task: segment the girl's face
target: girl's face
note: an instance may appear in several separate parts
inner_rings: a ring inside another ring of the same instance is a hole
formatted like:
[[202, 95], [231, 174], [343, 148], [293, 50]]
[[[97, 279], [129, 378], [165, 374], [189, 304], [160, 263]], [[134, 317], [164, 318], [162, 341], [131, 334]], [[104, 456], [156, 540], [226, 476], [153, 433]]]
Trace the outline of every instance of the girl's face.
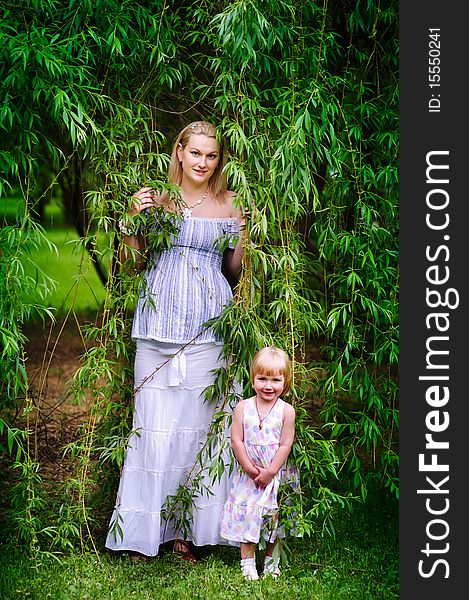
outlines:
[[274, 375], [267, 375], [259, 373], [254, 376], [253, 387], [259, 400], [269, 403], [276, 401], [283, 391], [285, 383], [284, 375], [279, 373]]
[[183, 172], [182, 184], [187, 183], [198, 186], [203, 185], [207, 185], [210, 178], [213, 174], [220, 160], [220, 151], [218, 142], [214, 138], [201, 134], [192, 134], [189, 138], [187, 145], [183, 148], [180, 144], [177, 153]]

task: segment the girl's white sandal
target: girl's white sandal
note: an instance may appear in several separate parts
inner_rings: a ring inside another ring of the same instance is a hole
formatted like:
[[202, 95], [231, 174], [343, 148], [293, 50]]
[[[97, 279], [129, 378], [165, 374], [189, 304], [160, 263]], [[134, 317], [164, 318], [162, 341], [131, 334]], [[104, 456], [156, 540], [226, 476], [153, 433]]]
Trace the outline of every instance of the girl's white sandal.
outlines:
[[265, 557], [263, 574], [263, 578], [269, 575], [275, 579], [281, 576], [280, 575], [279, 560], [275, 561], [272, 557]]
[[251, 581], [260, 579], [257, 570], [255, 561], [255, 557], [251, 557], [249, 558], [241, 559], [241, 570], [243, 575], [245, 579]]

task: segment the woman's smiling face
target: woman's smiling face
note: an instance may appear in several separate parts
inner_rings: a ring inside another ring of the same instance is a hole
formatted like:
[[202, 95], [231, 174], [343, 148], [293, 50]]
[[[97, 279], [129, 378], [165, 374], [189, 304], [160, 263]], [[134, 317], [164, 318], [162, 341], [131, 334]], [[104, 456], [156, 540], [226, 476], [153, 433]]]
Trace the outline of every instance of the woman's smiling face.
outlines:
[[219, 145], [215, 138], [209, 137], [203, 134], [192, 134], [189, 138], [187, 145], [183, 148], [182, 146], [178, 146], [178, 158], [181, 163], [183, 174], [182, 184], [189, 182], [196, 185], [207, 184], [211, 176], [213, 175], [220, 160], [220, 152]]

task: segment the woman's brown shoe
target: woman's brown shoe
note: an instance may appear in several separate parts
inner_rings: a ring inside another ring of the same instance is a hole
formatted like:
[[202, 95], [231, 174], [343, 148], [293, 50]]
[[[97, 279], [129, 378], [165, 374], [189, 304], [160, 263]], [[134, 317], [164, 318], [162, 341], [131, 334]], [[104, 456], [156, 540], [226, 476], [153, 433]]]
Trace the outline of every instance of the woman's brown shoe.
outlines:
[[190, 549], [188, 543], [182, 540], [175, 540], [174, 542], [173, 551], [180, 559], [188, 562], [192, 564], [196, 564], [198, 562], [196, 558]]
[[139, 553], [137, 552], [130, 552], [128, 556], [129, 556], [129, 560], [133, 563], [142, 562], [148, 562], [150, 559], [150, 557]]

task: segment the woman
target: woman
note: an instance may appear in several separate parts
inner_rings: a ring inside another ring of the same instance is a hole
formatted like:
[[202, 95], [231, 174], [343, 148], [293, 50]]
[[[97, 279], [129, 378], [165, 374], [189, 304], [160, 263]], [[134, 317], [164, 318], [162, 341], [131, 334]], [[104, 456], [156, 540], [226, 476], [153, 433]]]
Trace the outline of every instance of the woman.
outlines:
[[[130, 439], [106, 544], [109, 549], [130, 551], [133, 558], [155, 556], [162, 543], [175, 539], [174, 550], [185, 560], [196, 562], [188, 542], [198, 546], [226, 543], [219, 536], [221, 514], [228, 492], [226, 477], [213, 485], [207, 480], [212, 495], [203, 494], [195, 499], [190, 535], [184, 540], [172, 521], [163, 519], [162, 510], [168, 496], [175, 495], [179, 487], [185, 485], [197, 462], [197, 455], [206, 440], [214, 410], [214, 406], [204, 400], [204, 389], [213, 383], [213, 369], [222, 366], [219, 356], [222, 343], [204, 323], [219, 314], [232, 298], [231, 287], [222, 273], [222, 262], [229, 278], [238, 276], [242, 264], [244, 217], [234, 203], [235, 194], [227, 189], [223, 168], [226, 160], [223, 142], [217, 141], [215, 126], [203, 121], [188, 124], [178, 135], [171, 156], [168, 178], [170, 183], [179, 186], [180, 198], [174, 198], [169, 194], [158, 195], [146, 186], [135, 193], [129, 211], [129, 218], [158, 206], [163, 208], [165, 217], [179, 229], [170, 247], [156, 252], [150, 248], [142, 290], [136, 306], [131, 337], [136, 341], [134, 428], [137, 432]], [[122, 225], [125, 245], [130, 247], [137, 262], [142, 261], [146, 246], [145, 237]]]

